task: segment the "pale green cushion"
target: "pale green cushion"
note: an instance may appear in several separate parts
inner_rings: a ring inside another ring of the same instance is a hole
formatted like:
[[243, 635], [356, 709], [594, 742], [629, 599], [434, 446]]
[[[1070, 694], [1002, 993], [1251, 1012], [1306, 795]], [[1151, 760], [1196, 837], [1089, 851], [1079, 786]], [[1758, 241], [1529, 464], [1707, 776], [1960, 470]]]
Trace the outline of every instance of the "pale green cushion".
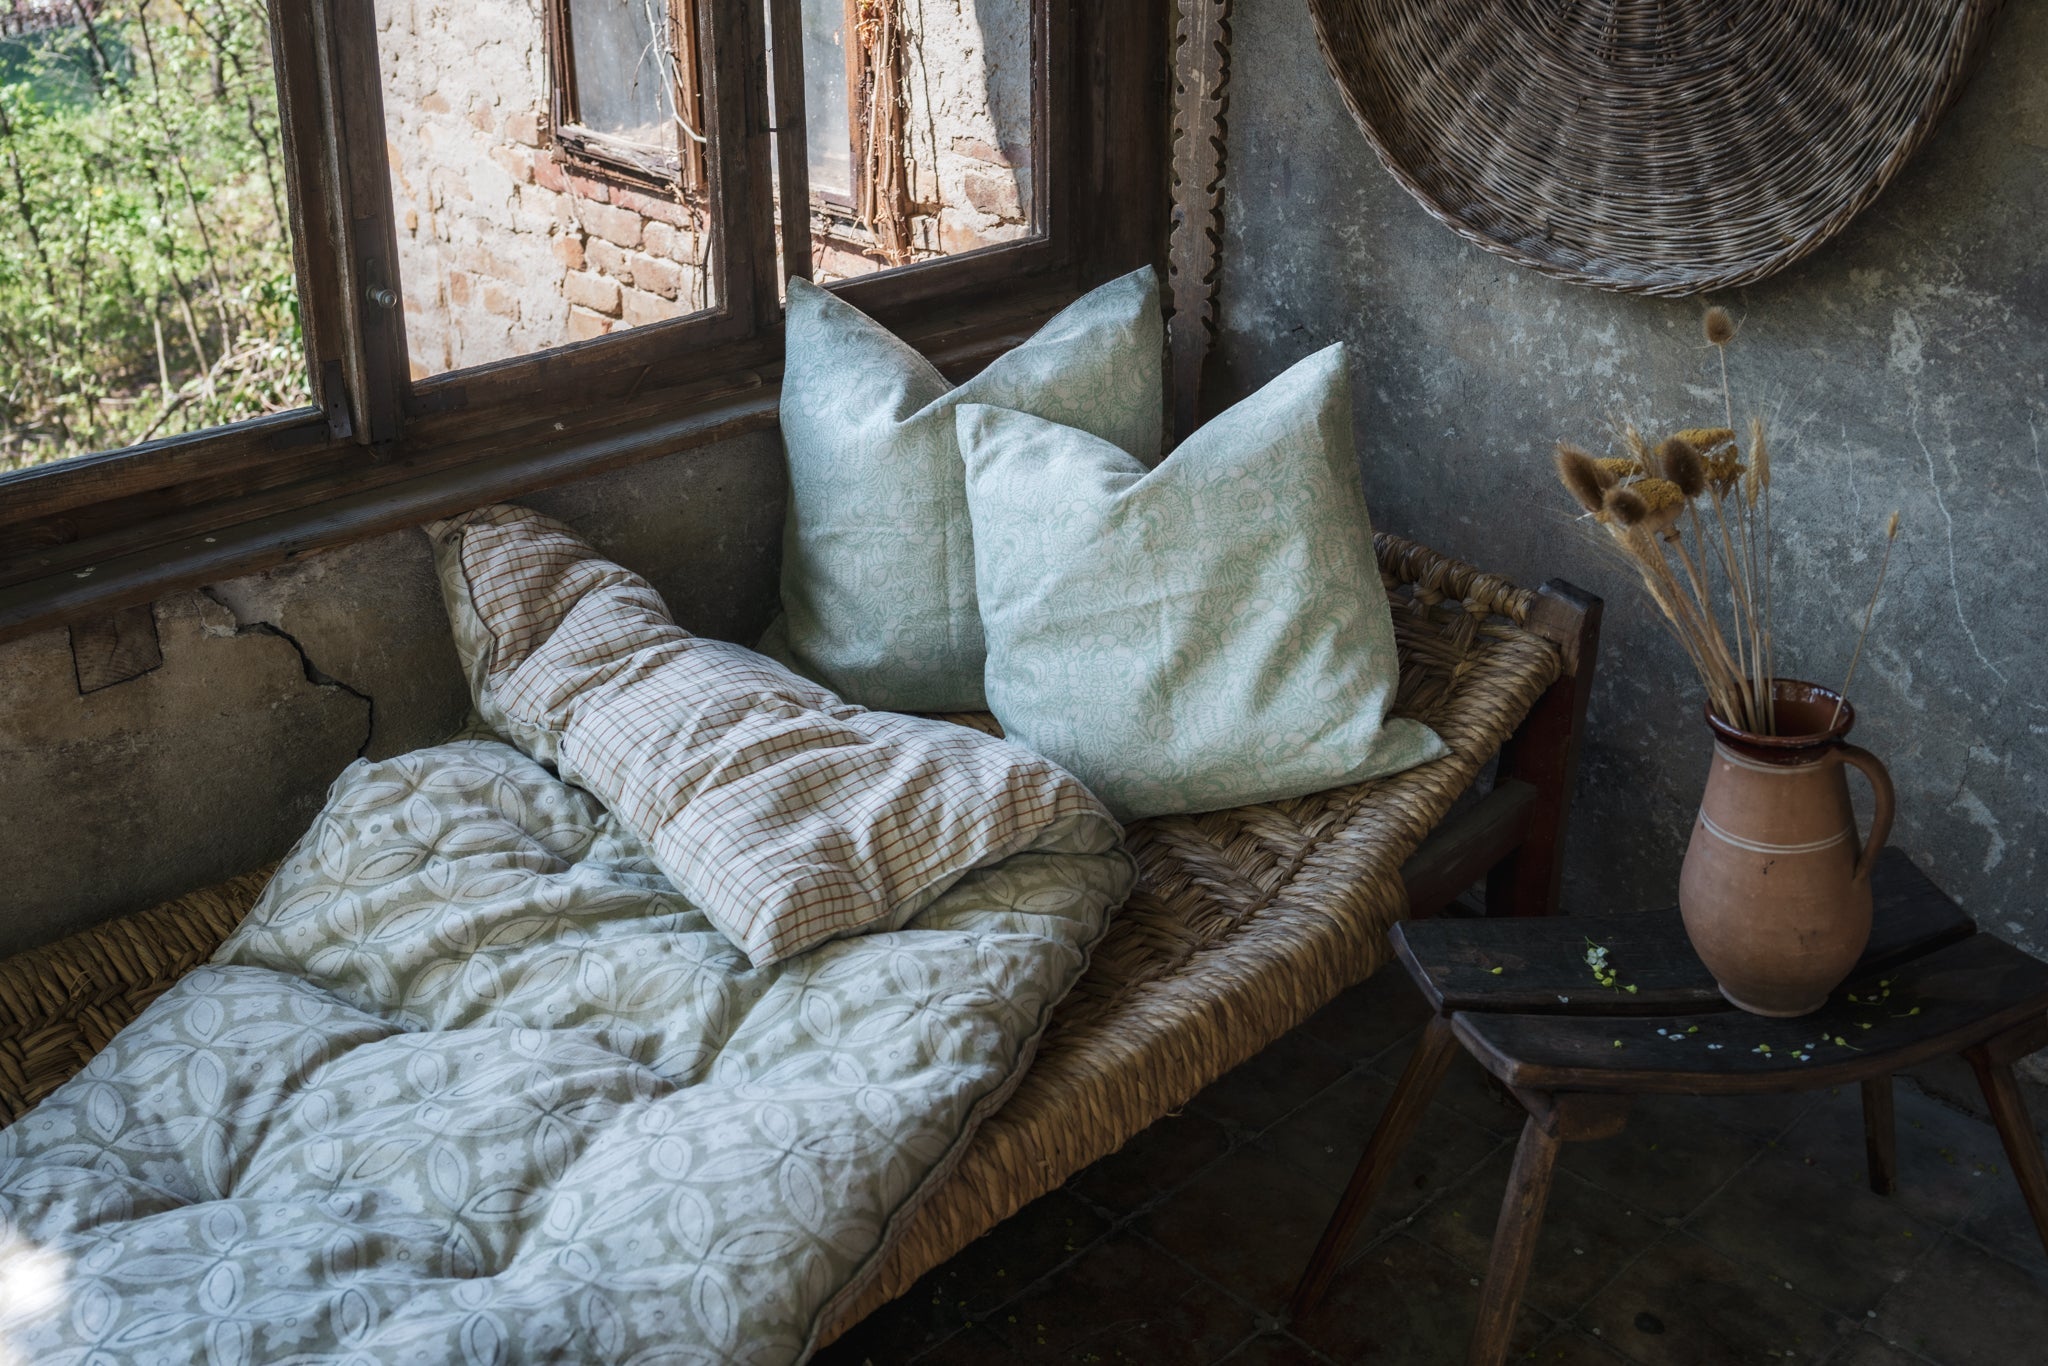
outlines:
[[1217, 809], [1301, 794], [1404, 769], [1446, 753], [1440, 739], [1419, 723], [1386, 717], [1398, 682], [1398, 658], [1355, 466], [1347, 376], [1341, 344], [1311, 356], [1208, 424], [1151, 471], [1107, 441], [1040, 417], [986, 405], [963, 405], [957, 414], [975, 540], [979, 598], [989, 646], [986, 696], [1008, 734], [1079, 776], [1120, 818]]
[[987, 403], [1039, 415], [1092, 433], [1148, 465], [1157, 459], [1161, 443], [1163, 330], [1155, 280], [1149, 269], [1114, 280], [1077, 300], [1027, 340], [956, 389], [919, 353], [830, 292], [800, 280], [790, 281], [781, 422], [791, 481], [781, 580], [782, 615], [759, 645], [763, 652], [857, 704], [894, 711], [982, 711], [985, 649], [975, 589], [972, 537], [953, 411], [960, 402]]

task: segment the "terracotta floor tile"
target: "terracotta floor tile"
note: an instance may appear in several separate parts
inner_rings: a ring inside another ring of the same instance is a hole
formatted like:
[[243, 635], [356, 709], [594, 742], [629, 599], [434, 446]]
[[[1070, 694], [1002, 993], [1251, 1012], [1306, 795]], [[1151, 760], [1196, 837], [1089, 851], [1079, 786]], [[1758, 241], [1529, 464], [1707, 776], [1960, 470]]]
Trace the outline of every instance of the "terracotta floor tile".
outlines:
[[1335, 1054], [1299, 1030], [1284, 1036], [1204, 1090], [1191, 1103], [1191, 1108], [1247, 1136], [1262, 1132], [1342, 1077], [1349, 1068]]
[[[1450, 1109], [1471, 1122], [1501, 1137], [1518, 1136], [1527, 1113], [1505, 1088], [1498, 1085], [1475, 1060], [1460, 1050], [1447, 1070], [1433, 1103]], [[1397, 1082], [1413, 1047], [1391, 1049], [1376, 1061], [1371, 1070], [1392, 1085]]]
[[2009, 1183], [2007, 1191], [1989, 1190], [1974, 1213], [1958, 1229], [1966, 1237], [2043, 1278], [2048, 1280], [2048, 1247], [2016, 1185], [2011, 1185], [2010, 1173], [2001, 1167], [2000, 1172], [1988, 1174], [1991, 1180], [2003, 1179]]
[[1943, 1241], [1881, 1304], [1873, 1327], [1888, 1341], [1949, 1366], [2018, 1366], [2048, 1358], [2048, 1278], [2038, 1277], [2005, 1260], [1952, 1237]]
[[1828, 1359], [1827, 1366], [1925, 1366], [1926, 1359], [1889, 1344], [1873, 1333], [1866, 1331], [1851, 1339], [1835, 1356]]
[[1635, 1097], [1626, 1129], [1610, 1139], [1564, 1144], [1559, 1167], [1583, 1178], [1620, 1200], [1625, 1207], [1665, 1220], [1686, 1217], [1763, 1148], [1760, 1139], [1703, 1119], [1697, 1112], [1669, 1105], [1662, 1096]]
[[870, 1356], [877, 1365], [905, 1361], [1017, 1296], [1033, 1281], [1102, 1236], [1110, 1225], [1078, 1199], [1058, 1190], [1029, 1205], [921, 1279], [897, 1301], [855, 1327], [843, 1342], [828, 1348], [814, 1359], [825, 1366], [856, 1366]]
[[[2040, 1276], [2048, 1277], [2048, 1244], [2035, 1222], [2012, 1173], [2011, 1161], [2001, 1146], [1997, 1159], [1971, 1158], [1971, 1176], [1985, 1187], [1973, 1212], [1961, 1222], [1958, 1229], [1968, 1237]], [[2035, 1099], [2031, 1105], [2031, 1116], [2038, 1125], [2048, 1118], [2048, 1106]], [[2048, 1136], [2040, 1138], [2044, 1155], [2048, 1155]]]
[[[1963, 1057], [1933, 1058], [1906, 1070], [1901, 1076], [1910, 1079], [1926, 1093], [1989, 1124], [1989, 1113], [1974, 1071]], [[2032, 1080], [2027, 1073], [2016, 1069], [2015, 1078], [2022, 1100], [2039, 1124], [2048, 1121], [2048, 1085]]]
[[1261, 1329], [1253, 1313], [1144, 1240], [1124, 1232], [1103, 1241], [1078, 1260], [992, 1316], [987, 1327], [1025, 1362], [1090, 1362], [1118, 1366], [1173, 1362], [1206, 1363], [1221, 1360]]
[[[975, 1326], [954, 1335], [916, 1358], [917, 1366], [1011, 1366], [1025, 1360], [1009, 1349], [1001, 1338], [983, 1326]], [[865, 1362], [861, 1366], [893, 1366], [888, 1358], [877, 1357]]]
[[1108, 1224], [1085, 1204], [1064, 1191], [1055, 1191], [1027, 1206], [984, 1237], [975, 1241], [939, 1270], [940, 1279], [933, 1288], [951, 1305], [965, 1299], [968, 1312], [980, 1314], [1017, 1295], [1026, 1285], [1079, 1252], [1108, 1231]]
[[869, 1316], [840, 1339], [818, 1351], [810, 1360], [816, 1366], [877, 1366], [914, 1361], [948, 1337], [972, 1326], [971, 1319], [962, 1312], [947, 1313], [935, 1306], [924, 1312], [930, 1296], [922, 1292], [922, 1281], [907, 1294]]
[[[1559, 1173], [1554, 1181], [1524, 1302], [1556, 1318], [1574, 1313], [1640, 1253], [1669, 1232], [1662, 1221], [1637, 1212], [1570, 1173]], [[1410, 1232], [1453, 1258], [1475, 1275], [1485, 1275], [1512, 1154], [1503, 1151], [1465, 1182], [1426, 1208]]]
[[1531, 1348], [1522, 1357], [1515, 1359], [1518, 1366], [1636, 1366], [1630, 1359], [1587, 1332], [1567, 1327], [1558, 1329]]
[[1275, 1331], [1261, 1334], [1241, 1346], [1224, 1360], [1225, 1366], [1326, 1366], [1331, 1360], [1290, 1335]]
[[1649, 1366], [1795, 1366], [1822, 1362], [1857, 1325], [1756, 1271], [1748, 1269], [1682, 1233], [1656, 1243], [1577, 1315], [1575, 1322], [1625, 1354]]
[[1373, 1073], [1360, 1071], [1347, 1074], [1298, 1111], [1265, 1139], [1268, 1146], [1323, 1180], [1342, 1188], [1391, 1096], [1391, 1086]]
[[1341, 994], [1301, 1027], [1303, 1032], [1317, 1039], [1353, 1065], [1364, 1064], [1390, 1049], [1405, 1057], [1405, 1050], [1393, 1047], [1417, 1033], [1430, 1014], [1429, 1008], [1399, 965], [1390, 963], [1371, 978]]
[[[1350, 1178], [1389, 1096], [1387, 1083], [1371, 1074], [1353, 1073], [1321, 1096], [1260, 1142], [1316, 1178], [1327, 1192], [1327, 1216]], [[1428, 1110], [1403, 1153], [1358, 1238], [1360, 1247], [1381, 1229], [1408, 1217], [1428, 1201], [1466, 1175], [1503, 1146], [1504, 1139], [1473, 1124], [1449, 1106]]]
[[1327, 1180], [1320, 1180], [1278, 1156], [1264, 1140], [1231, 1154], [1181, 1190], [1170, 1201], [1137, 1217], [1132, 1226], [1237, 1296], [1269, 1313], [1278, 1312], [1307, 1260], [1335, 1202], [1336, 1192]]
[[[1896, 1137], [1900, 1184], [1895, 1198], [1908, 1212], [1939, 1225], [1952, 1226], [1966, 1221], [1987, 1198], [1994, 1199], [2013, 1189], [2005, 1153], [1992, 1126], [1901, 1083], [1895, 1086]], [[1793, 1157], [1833, 1173], [1846, 1182], [1868, 1185], [1859, 1090], [1846, 1087], [1838, 1093], [1821, 1093], [1813, 1109], [1779, 1141]]]
[[[1315, 1312], [1288, 1327], [1297, 1337], [1336, 1360], [1383, 1366], [1463, 1366], [1480, 1296], [1476, 1278], [1466, 1268], [1414, 1238], [1398, 1234], [1341, 1268]], [[1552, 1329], [1549, 1320], [1524, 1307], [1510, 1346], [1510, 1361], [1517, 1361]]]
[[1116, 1153], [1085, 1170], [1067, 1188], [1084, 1199], [1117, 1214], [1126, 1214], [1191, 1180], [1204, 1167], [1223, 1155], [1230, 1146], [1229, 1134], [1220, 1123], [1196, 1111], [1188, 1109], [1155, 1122]]
[[1846, 1184], [1780, 1151], [1767, 1152], [1704, 1206], [1687, 1224], [1689, 1232], [1734, 1258], [1757, 1267], [1851, 1318], [1863, 1316], [1933, 1248], [1942, 1235], [1937, 1227], [1912, 1216], [1895, 1200], [1873, 1194], [1864, 1186]]
[[1777, 1139], [1809, 1112], [1825, 1092], [1807, 1091], [1775, 1094], [1715, 1096], [1680, 1096], [1658, 1097], [1654, 1103], [1674, 1116], [1693, 1116], [1706, 1123], [1763, 1139]]

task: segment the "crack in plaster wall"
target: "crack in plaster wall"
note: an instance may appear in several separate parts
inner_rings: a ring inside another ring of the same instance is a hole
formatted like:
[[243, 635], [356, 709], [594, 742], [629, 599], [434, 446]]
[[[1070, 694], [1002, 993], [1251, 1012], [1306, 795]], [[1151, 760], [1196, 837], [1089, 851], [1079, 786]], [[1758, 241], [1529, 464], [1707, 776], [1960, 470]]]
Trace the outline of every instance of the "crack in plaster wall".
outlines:
[[229, 612], [235, 623], [234, 635], [263, 634], [283, 640], [297, 654], [305, 680], [316, 687], [335, 688], [365, 703], [365, 721], [363, 739], [356, 752], [356, 758], [366, 758], [376, 732], [376, 702], [373, 696], [326, 672], [317, 665], [304, 645], [293, 635], [276, 624], [266, 620], [245, 620], [215, 589], [208, 587], [200, 590], [205, 597]]

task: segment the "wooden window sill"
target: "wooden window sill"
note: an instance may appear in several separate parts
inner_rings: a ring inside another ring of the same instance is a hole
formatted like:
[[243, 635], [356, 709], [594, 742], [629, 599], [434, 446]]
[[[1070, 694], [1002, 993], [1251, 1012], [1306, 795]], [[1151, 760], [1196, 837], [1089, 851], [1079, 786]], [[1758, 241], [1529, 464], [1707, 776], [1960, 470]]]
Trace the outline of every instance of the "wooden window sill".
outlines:
[[[350, 467], [170, 512], [144, 523], [55, 545], [12, 548], [0, 554], [0, 642], [103, 614], [173, 592], [263, 570], [299, 557], [458, 512], [770, 427], [776, 423], [782, 361], [756, 345], [741, 344], [697, 356], [722, 368], [690, 384], [568, 411], [540, 413], [521, 425], [391, 453], [382, 459], [367, 451]], [[1023, 340], [1079, 291], [1064, 277], [1015, 291], [1004, 301], [938, 310], [903, 334], [950, 376], [962, 379]], [[298, 426], [325, 430], [318, 413], [251, 423], [252, 435], [289, 442]]]

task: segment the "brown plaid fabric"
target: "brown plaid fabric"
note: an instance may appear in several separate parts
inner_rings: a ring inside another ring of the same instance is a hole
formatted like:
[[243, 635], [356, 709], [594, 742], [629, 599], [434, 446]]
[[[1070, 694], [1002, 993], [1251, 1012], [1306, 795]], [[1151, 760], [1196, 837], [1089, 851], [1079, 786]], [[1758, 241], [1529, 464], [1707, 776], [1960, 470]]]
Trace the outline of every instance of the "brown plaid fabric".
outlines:
[[431, 527], [456, 633], [481, 713], [499, 732], [601, 799], [645, 841], [672, 882], [759, 966], [839, 936], [900, 925], [968, 871], [1029, 847], [1050, 827], [1075, 816], [1110, 816], [1077, 779], [1021, 747], [952, 724], [856, 707], [743, 646], [695, 637], [676, 626], [650, 584], [602, 557], [561, 524], [522, 508], [495, 505]]

